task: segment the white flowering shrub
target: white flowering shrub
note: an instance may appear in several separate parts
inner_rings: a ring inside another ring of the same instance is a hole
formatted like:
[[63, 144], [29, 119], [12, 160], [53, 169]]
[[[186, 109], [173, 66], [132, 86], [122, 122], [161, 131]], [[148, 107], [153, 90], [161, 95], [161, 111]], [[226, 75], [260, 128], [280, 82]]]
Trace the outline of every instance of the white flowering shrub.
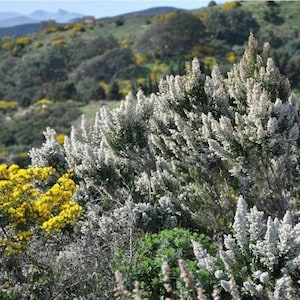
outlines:
[[200, 269], [206, 270], [213, 274], [225, 292], [229, 293], [235, 299], [297, 299], [300, 295], [300, 255], [300, 223], [294, 224], [290, 213], [288, 210], [282, 219], [265, 218], [263, 212], [254, 207], [248, 210], [247, 205], [244, 199], [241, 196], [238, 201], [237, 208], [233, 225], [233, 234], [225, 235], [223, 245], [215, 257], [208, 254], [199, 243], [193, 241], [194, 251]]
[[116, 211], [130, 209], [134, 225], [150, 231], [171, 227], [179, 223], [186, 227], [200, 229], [210, 234], [219, 229], [225, 230], [233, 216], [237, 195], [243, 195], [248, 203], [262, 209], [272, 216], [283, 216], [287, 209], [298, 212], [300, 179], [299, 156], [299, 101], [291, 94], [288, 80], [282, 77], [269, 56], [269, 45], [265, 44], [262, 54], [258, 55], [258, 47], [254, 37], [250, 35], [247, 48], [241, 61], [233, 67], [227, 78], [222, 76], [216, 65], [210, 77], [202, 75], [197, 58], [187, 65], [186, 76], [168, 76], [160, 82], [159, 92], [146, 98], [141, 91], [136, 96], [129, 94], [119, 107], [111, 111], [103, 107], [97, 114], [92, 126], [83, 115], [80, 129], [72, 128], [70, 136], [66, 138], [63, 151], [54, 138], [54, 133], [49, 129], [46, 133], [46, 142], [41, 149], [33, 149], [30, 153], [32, 164], [36, 166], [52, 164], [62, 169], [67, 166], [73, 168], [78, 185], [76, 200], [82, 204], [94, 202], [102, 208], [99, 212], [105, 219]]
[[231, 216], [234, 210], [235, 194], [228, 182], [228, 172], [222, 166], [222, 162], [215, 157], [209, 148], [207, 136], [203, 132], [207, 129], [205, 116], [211, 112], [217, 119], [229, 109], [229, 98], [226, 94], [222, 76], [217, 68], [211, 78], [207, 78], [201, 73], [198, 60], [194, 59], [191, 64], [187, 64], [186, 75], [180, 76], [168, 76], [160, 82], [159, 93], [152, 96], [155, 100], [154, 114], [151, 120], [151, 129], [150, 142], [155, 154], [165, 159], [169, 176], [177, 179], [176, 189], [169, 190], [179, 202], [182, 209], [186, 208], [189, 212], [188, 217], [180, 221], [189, 227], [201, 226], [204, 231], [211, 232], [218, 227], [224, 228], [226, 218]]
[[[280, 297], [293, 281], [293, 293], [298, 288], [294, 273], [298, 275], [299, 248], [288, 249], [293, 238], [282, 238], [284, 229], [299, 230], [287, 219], [298, 218], [300, 202], [299, 131], [300, 122], [299, 101], [291, 92], [288, 80], [282, 77], [269, 56], [269, 45], [264, 45], [261, 55], [254, 37], [250, 35], [244, 56], [225, 77], [215, 65], [210, 76], [202, 75], [197, 58], [187, 64], [185, 76], [168, 76], [160, 82], [158, 93], [145, 97], [141, 91], [135, 95], [129, 94], [119, 107], [110, 111], [104, 107], [97, 111], [93, 125], [84, 115], [79, 129], [74, 127], [61, 147], [55, 139], [56, 132], [48, 128], [45, 134], [46, 141], [41, 148], [31, 149], [30, 154], [32, 166], [54, 166], [60, 173], [72, 167], [77, 188], [73, 198], [85, 208], [80, 219], [72, 229], [73, 238], [61, 240], [58, 251], [48, 255], [54, 261], [63, 260], [66, 253], [77, 255], [79, 259], [73, 261], [75, 266], [70, 266], [72, 272], [59, 277], [61, 282], [68, 282], [77, 271], [89, 278], [100, 278], [88, 272], [102, 272], [101, 261], [107, 262], [104, 268], [107, 275], [111, 272], [109, 261], [120, 248], [132, 255], [133, 240], [148, 232], [154, 233], [177, 226], [207, 234], [215, 240], [230, 232], [236, 204], [240, 194], [253, 209], [249, 212], [239, 204], [238, 212], [240, 216], [234, 224], [235, 235], [226, 235], [225, 247], [220, 254], [220, 261], [224, 269], [215, 269], [218, 279], [224, 272], [223, 286], [230, 284], [232, 292], [258, 297], [262, 285], [263, 295], [270, 292], [274, 298]], [[216, 262], [206, 258], [207, 268], [215, 268]], [[270, 217], [269, 221], [263, 222], [262, 210]], [[280, 245], [267, 242], [272, 239], [280, 241]], [[214, 293], [217, 300], [220, 291], [218, 286]], [[88, 287], [89, 294], [100, 290]], [[205, 254], [196, 251], [198, 260]], [[271, 286], [260, 281], [272, 282]], [[85, 263], [96, 267], [84, 267]], [[103, 285], [111, 286], [109, 280]], [[59, 265], [69, 264], [67, 260]], [[58, 269], [51, 264], [50, 269]], [[229, 259], [235, 259], [230, 265]], [[111, 289], [107, 295], [112, 295]]]
[[[299, 181], [300, 177], [299, 162], [299, 101], [290, 92], [288, 80], [281, 76], [272, 59], [268, 57], [269, 45], [265, 44], [262, 56], [257, 55], [257, 43], [251, 35], [247, 49], [239, 64], [235, 65], [224, 82], [230, 99], [230, 114], [224, 114], [217, 119], [210, 113], [205, 116], [205, 133], [208, 140], [210, 150], [221, 160], [232, 177], [237, 179], [237, 190], [249, 202], [272, 215], [283, 216], [287, 209], [291, 209], [294, 205], [299, 206]], [[295, 208], [295, 213], [299, 209]]]
[[38, 167], [49, 167], [49, 166], [53, 167], [61, 174], [66, 173], [68, 169], [68, 164], [66, 160], [65, 153], [63, 148], [56, 139], [56, 131], [48, 127], [44, 133], [45, 139], [46, 140], [43, 144], [41, 148], [33, 148], [29, 151], [29, 155], [31, 158], [31, 162], [33, 166]]

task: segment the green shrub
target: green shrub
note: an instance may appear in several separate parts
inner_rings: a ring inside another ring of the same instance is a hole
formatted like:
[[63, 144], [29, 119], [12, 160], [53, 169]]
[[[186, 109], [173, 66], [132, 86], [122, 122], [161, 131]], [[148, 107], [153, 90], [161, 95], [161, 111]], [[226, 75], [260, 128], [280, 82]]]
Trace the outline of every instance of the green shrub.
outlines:
[[[223, 241], [214, 255], [210, 255], [202, 245], [192, 240], [194, 253], [198, 261], [198, 267], [205, 276], [200, 277], [182, 258], [178, 260], [180, 273], [172, 273], [167, 262], [163, 262], [161, 267], [163, 275], [162, 282], [165, 292], [162, 288], [160, 293], [146, 299], [167, 299], [161, 297], [167, 293], [168, 299], [176, 299], [189, 300], [193, 299], [252, 300], [270, 299], [279, 300], [290, 300], [299, 299], [299, 255], [300, 243], [299, 238], [300, 223], [295, 224], [291, 214], [288, 210], [282, 219], [265, 217], [263, 212], [254, 207], [249, 210], [247, 204], [241, 196], [237, 204], [236, 212], [232, 228], [232, 234], [224, 235]], [[117, 299], [128, 300], [137, 299], [143, 292], [137, 283], [131, 293], [124, 284], [124, 278], [118, 270], [115, 274], [116, 280], [116, 293]], [[178, 280], [176, 286], [170, 285], [176, 278], [180, 279], [184, 285]], [[206, 277], [211, 280], [204, 285]], [[149, 250], [160, 251], [160, 247]]]
[[128, 285], [131, 286], [136, 281], [140, 282], [141, 287], [146, 295], [152, 299], [159, 299], [159, 296], [164, 294], [164, 289], [161, 268], [163, 263], [167, 262], [170, 267], [173, 289], [181, 283], [177, 280], [180, 276], [180, 271], [177, 260], [182, 259], [186, 262], [188, 267], [195, 275], [197, 280], [201, 281], [202, 285], [206, 286], [211, 278], [208, 272], [199, 270], [197, 271], [197, 264], [195, 259], [191, 240], [195, 240], [210, 252], [212, 252], [217, 248], [205, 234], [198, 234], [182, 228], [175, 228], [170, 230], [164, 230], [156, 234], [149, 234], [137, 240], [134, 244], [134, 254], [124, 250], [120, 250], [118, 254], [115, 258], [113, 264], [128, 280]]

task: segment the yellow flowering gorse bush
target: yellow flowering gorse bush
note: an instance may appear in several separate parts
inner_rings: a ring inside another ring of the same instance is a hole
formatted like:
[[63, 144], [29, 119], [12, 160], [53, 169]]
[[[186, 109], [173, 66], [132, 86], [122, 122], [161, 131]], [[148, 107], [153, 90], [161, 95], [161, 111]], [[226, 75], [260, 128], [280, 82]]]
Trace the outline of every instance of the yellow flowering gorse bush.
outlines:
[[[74, 181], [70, 178], [70, 174], [66, 174], [58, 178], [56, 182], [48, 188], [50, 181], [54, 179], [57, 171], [52, 167], [34, 168], [23, 169], [15, 165], [0, 165], [0, 224], [1, 228], [0, 239], [0, 249], [4, 250], [7, 255], [17, 254], [23, 251], [31, 240], [33, 233], [39, 230], [49, 235], [59, 231], [69, 224], [74, 223], [82, 211], [82, 207], [73, 201], [72, 198], [76, 188]], [[47, 186], [45, 192], [44, 186]]]
[[16, 109], [18, 105], [18, 102], [16, 101], [10, 101], [0, 100], [0, 110], [7, 111], [9, 110]]

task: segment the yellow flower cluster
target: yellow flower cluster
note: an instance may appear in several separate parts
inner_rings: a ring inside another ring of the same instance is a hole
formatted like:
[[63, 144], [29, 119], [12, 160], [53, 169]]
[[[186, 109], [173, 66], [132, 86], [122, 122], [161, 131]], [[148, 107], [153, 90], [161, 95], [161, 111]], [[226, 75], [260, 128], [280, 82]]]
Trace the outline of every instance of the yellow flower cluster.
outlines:
[[56, 137], [56, 141], [61, 145], [63, 145], [65, 140], [65, 135], [63, 134], [57, 134]]
[[100, 85], [104, 90], [106, 94], [108, 94], [110, 89], [110, 85], [104, 81], [100, 81], [99, 83], [99, 87]]
[[85, 31], [84, 24], [82, 23], [76, 23], [73, 27], [69, 34], [70, 37], [74, 37], [76, 36], [78, 32], [82, 32]]
[[150, 75], [150, 77], [153, 82], [157, 82], [159, 81], [158, 78], [159, 78], [167, 73], [168, 69], [167, 65], [163, 63], [159, 60], [156, 60], [149, 75]]
[[51, 44], [52, 47], [53, 45], [53, 47], [66, 44], [66, 42], [64, 38], [57, 40], [53, 40]]
[[46, 105], [45, 106], [53, 104], [53, 101], [50, 100], [46, 98], [42, 98], [44, 99], [41, 99], [36, 102], [35, 103], [36, 106], [42, 106]]
[[16, 109], [18, 105], [18, 102], [16, 101], [10, 101], [0, 100], [0, 110], [7, 111], [7, 110]]
[[28, 37], [18, 37], [17, 36], [16, 41], [17, 44], [22, 46], [23, 47], [28, 46], [31, 42], [30, 38]]
[[47, 32], [50, 33], [57, 32], [58, 28], [57, 26], [50, 26], [52, 27], [48, 27]]
[[225, 10], [230, 10], [239, 8], [241, 5], [239, 1], [234, 1], [230, 2], [226, 2], [226, 3], [222, 5], [222, 9]]
[[177, 12], [175, 11], [173, 12], [166, 13], [164, 14], [160, 14], [156, 16], [154, 16], [154, 19], [159, 20], [167, 20], [175, 16]]
[[61, 177], [51, 186], [43, 192], [39, 187], [42, 185], [47, 186], [51, 180], [55, 180], [56, 170], [51, 167], [20, 169], [17, 165], [6, 166], [8, 165], [0, 165], [0, 216], [1, 220], [0, 239], [0, 248], [4, 249], [7, 255], [19, 253], [24, 250], [31, 240], [32, 234], [40, 229], [49, 234], [57, 232], [64, 228], [65, 226], [74, 222], [82, 212], [82, 207], [73, 201], [72, 198], [76, 188], [74, 181], [70, 178], [70, 174], [66, 174]]

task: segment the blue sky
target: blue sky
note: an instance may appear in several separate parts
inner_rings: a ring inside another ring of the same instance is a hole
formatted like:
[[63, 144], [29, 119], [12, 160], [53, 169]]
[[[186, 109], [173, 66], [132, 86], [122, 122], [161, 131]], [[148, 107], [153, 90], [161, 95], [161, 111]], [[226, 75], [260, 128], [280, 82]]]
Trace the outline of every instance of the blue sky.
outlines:
[[[171, 6], [186, 9], [194, 9], [207, 6], [210, 0], [186, 0], [182, 1], [162, 0], [163, 1], [153, 0], [149, 1], [143, 0], [130, 1], [126, 0], [94, 0], [90, 1], [78, 0], [67, 0], [63, 1], [53, 0], [47, 1], [43, 0], [29, 1], [24, 0], [14, 1], [0, 1], [0, 12], [11, 11], [23, 14], [28, 14], [38, 9], [40, 9], [55, 12], [59, 9], [64, 9], [71, 12], [75, 12], [87, 15], [92, 15], [96, 17], [115, 16], [121, 14], [140, 10], [158, 6]], [[216, 3], [224, 3], [226, 0], [217, 0]]]

